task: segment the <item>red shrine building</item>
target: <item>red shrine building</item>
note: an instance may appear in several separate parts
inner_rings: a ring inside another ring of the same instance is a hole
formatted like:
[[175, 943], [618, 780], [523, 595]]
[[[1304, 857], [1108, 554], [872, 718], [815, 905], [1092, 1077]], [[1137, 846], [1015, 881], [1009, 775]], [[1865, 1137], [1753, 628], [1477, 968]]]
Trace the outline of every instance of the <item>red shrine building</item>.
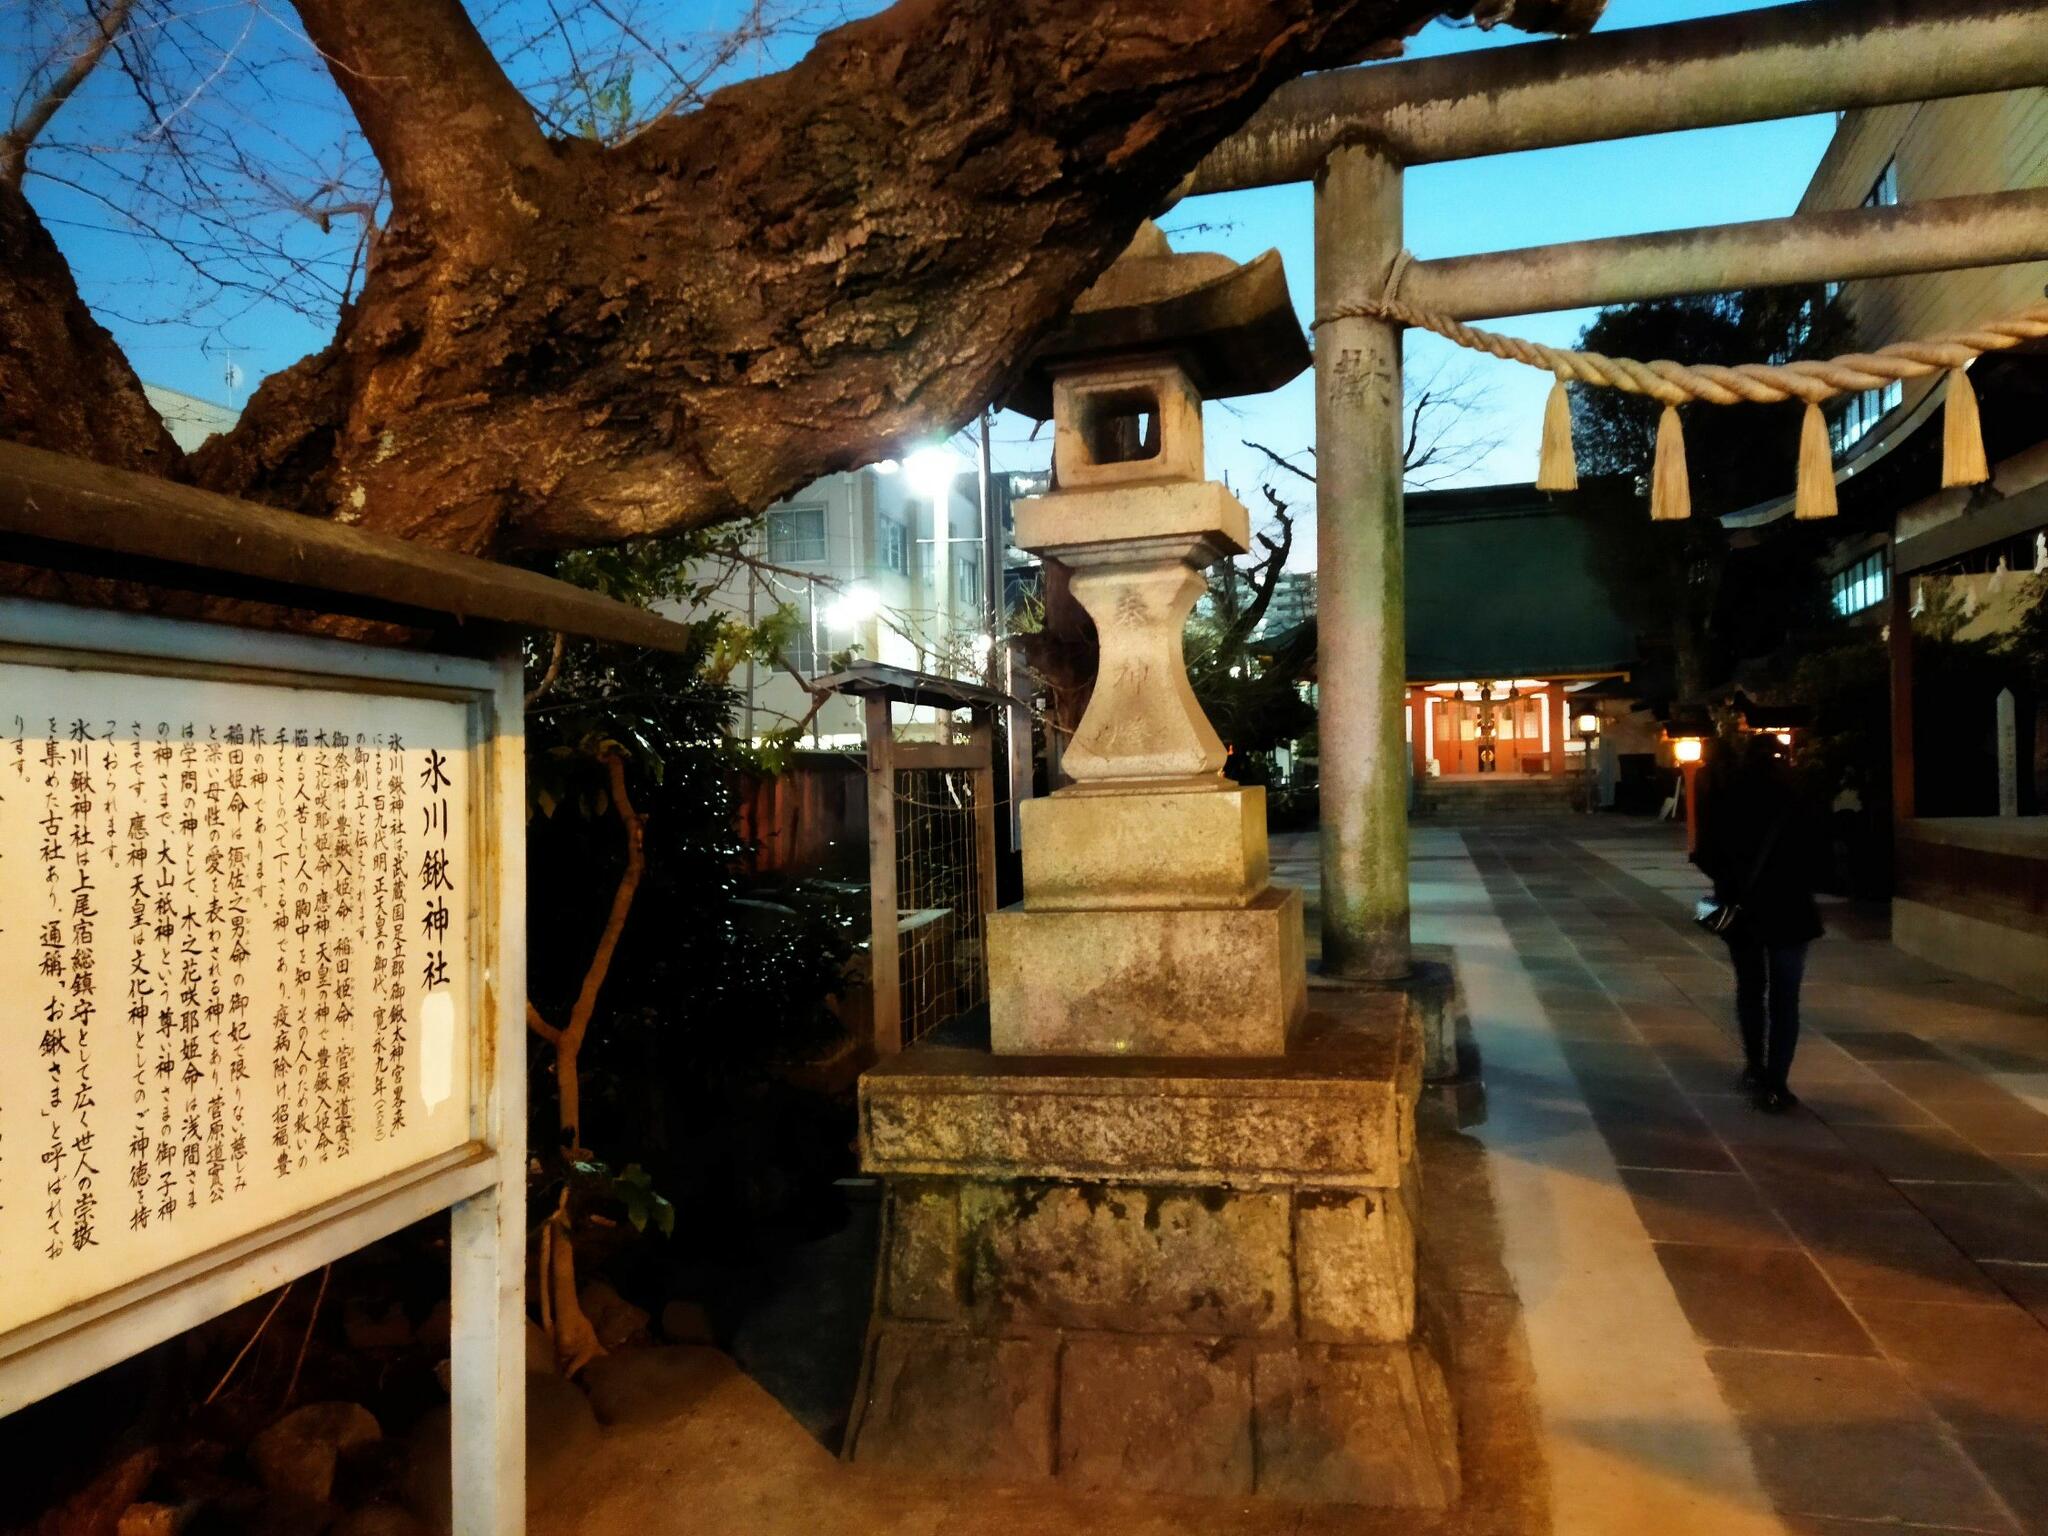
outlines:
[[1562, 501], [1525, 484], [1415, 492], [1406, 496], [1407, 660], [1406, 726], [1419, 816], [1443, 812], [1475, 800], [1528, 800], [1569, 794], [1600, 766], [1599, 732], [1582, 729], [1625, 691], [1637, 638], [1617, 614], [1591, 562], [1592, 545], [1586, 526]]

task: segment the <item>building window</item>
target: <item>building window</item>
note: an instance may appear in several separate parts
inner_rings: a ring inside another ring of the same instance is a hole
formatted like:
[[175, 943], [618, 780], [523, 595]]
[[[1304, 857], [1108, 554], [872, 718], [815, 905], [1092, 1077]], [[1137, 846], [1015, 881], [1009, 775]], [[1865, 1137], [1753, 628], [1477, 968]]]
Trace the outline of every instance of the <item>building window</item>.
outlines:
[[[1837, 455], [1845, 454], [1864, 438], [1887, 413], [1903, 402], [1903, 384], [1894, 380], [1881, 388], [1846, 397], [1841, 409], [1833, 415], [1830, 424], [1831, 447]], [[1888, 161], [1862, 201], [1865, 208], [1892, 207], [1900, 203], [1897, 163], [1895, 158]], [[1831, 281], [1825, 287], [1827, 299], [1832, 302], [1841, 295], [1843, 284]]]
[[827, 557], [823, 508], [790, 508], [769, 512], [767, 520], [767, 557], [772, 563], [789, 564], [822, 561]]
[[953, 573], [952, 602], [956, 608], [971, 608], [980, 606], [982, 595], [980, 588], [980, 562], [978, 553], [964, 553], [953, 556]]
[[877, 530], [878, 565], [882, 569], [908, 575], [907, 532], [905, 524], [900, 520], [886, 516], [878, 519]]
[[1836, 613], [1845, 617], [1864, 611], [1884, 601], [1888, 591], [1888, 576], [1884, 552], [1880, 550], [1867, 556], [1834, 575], [1831, 580], [1831, 600]]
[[795, 670], [804, 677], [814, 676], [820, 671], [816, 639], [811, 618], [805, 615], [799, 622], [783, 651], [784, 657]]
[[1830, 424], [1831, 447], [1837, 455], [1846, 453], [1865, 437], [1887, 413], [1899, 406], [1903, 400], [1903, 383], [1895, 380], [1879, 388], [1844, 397], [1843, 405]]

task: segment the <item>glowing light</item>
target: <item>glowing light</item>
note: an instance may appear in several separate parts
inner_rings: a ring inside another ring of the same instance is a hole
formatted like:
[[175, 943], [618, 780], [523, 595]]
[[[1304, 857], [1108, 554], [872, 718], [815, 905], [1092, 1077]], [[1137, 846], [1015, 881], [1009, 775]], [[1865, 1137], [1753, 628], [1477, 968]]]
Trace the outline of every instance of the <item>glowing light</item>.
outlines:
[[886, 458], [876, 462], [872, 467], [879, 475], [892, 476], [898, 473], [901, 467], [896, 459]]
[[1680, 764], [1695, 764], [1703, 760], [1704, 742], [1699, 737], [1680, 737], [1673, 741], [1673, 755]]
[[825, 610], [824, 619], [832, 629], [844, 631], [855, 629], [875, 616], [881, 605], [879, 597], [874, 590], [863, 585], [856, 585], [849, 588]]
[[1772, 733], [1778, 743], [1789, 748], [1793, 742], [1793, 732], [1787, 729]]
[[938, 502], [950, 495], [953, 482], [961, 470], [962, 462], [958, 454], [943, 445], [918, 449], [905, 459], [902, 466], [911, 495]]
[[1600, 727], [1600, 716], [1594, 711], [1585, 711], [1578, 714], [1576, 721], [1577, 730], [1581, 735], [1590, 736], [1597, 734]]

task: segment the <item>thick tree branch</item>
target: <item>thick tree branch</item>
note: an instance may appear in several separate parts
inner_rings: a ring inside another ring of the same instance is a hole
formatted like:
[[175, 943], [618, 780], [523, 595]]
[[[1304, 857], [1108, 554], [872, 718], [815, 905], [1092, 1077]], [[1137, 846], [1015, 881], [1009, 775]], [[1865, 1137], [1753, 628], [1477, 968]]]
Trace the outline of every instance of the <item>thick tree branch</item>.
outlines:
[[[1390, 50], [1443, 6], [1440, 0], [1215, 0], [1168, 8], [1142, 0], [911, 0], [825, 35], [794, 69], [737, 84], [609, 149], [576, 140], [550, 146], [557, 170], [507, 176], [503, 165], [532, 163], [536, 134], [452, 0], [399, 9], [373, 0], [299, 0], [392, 177], [397, 211], [334, 350], [266, 383], [237, 430], [199, 455], [194, 475], [209, 487], [476, 552], [605, 542], [749, 514], [810, 481], [958, 426], [1001, 392], [1029, 350], [1202, 155], [1292, 75]], [[495, 197], [483, 216], [405, 228], [408, 205]], [[423, 102], [390, 85], [413, 85], [417, 50], [441, 62]]]
[[297, 0], [296, 9], [386, 173], [399, 216], [528, 220], [537, 214], [528, 180], [555, 172], [555, 159], [528, 106], [483, 41], [459, 0]]
[[[1390, 52], [1434, 14], [1473, 15], [1472, 0], [1217, 0], [1167, 7], [1150, 0], [910, 0], [825, 35], [794, 69], [727, 87], [617, 145], [546, 137], [456, 0], [294, 0], [389, 179], [394, 214], [367, 249], [365, 274], [329, 348], [264, 382], [237, 423], [180, 468], [207, 488], [473, 553], [600, 543], [743, 516], [813, 480], [957, 427], [1002, 392], [1030, 350], [1200, 158], [1289, 77]], [[48, 381], [76, 377], [61, 331], [84, 315], [74, 296], [43, 351], [20, 364]], [[70, 385], [83, 416], [105, 397]]]
[[26, 152], [44, 128], [89, 75], [126, 24], [136, 0], [115, 0], [95, 14], [91, 35], [60, 76], [5, 134], [0, 134], [0, 184], [18, 188], [25, 168]]

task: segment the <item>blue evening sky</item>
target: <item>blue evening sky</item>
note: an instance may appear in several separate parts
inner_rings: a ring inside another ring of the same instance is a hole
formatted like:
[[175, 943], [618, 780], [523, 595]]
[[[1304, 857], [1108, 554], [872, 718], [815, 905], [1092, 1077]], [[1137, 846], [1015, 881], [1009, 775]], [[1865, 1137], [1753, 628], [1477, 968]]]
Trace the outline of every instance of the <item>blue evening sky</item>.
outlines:
[[[1418, 259], [1780, 216], [1794, 211], [1834, 131], [1834, 116], [1828, 115], [1540, 151], [1416, 168], [1406, 176], [1405, 241]], [[1533, 480], [1548, 375], [1461, 350], [1428, 334], [1410, 333], [1403, 360], [1411, 381], [1440, 368], [1467, 370], [1480, 404], [1459, 435], [1500, 445], [1447, 484], [1479, 484]], [[1313, 270], [1312, 193], [1305, 184], [1190, 199], [1160, 221], [1178, 248], [1217, 249], [1243, 261], [1270, 247], [1280, 250], [1304, 325], [1311, 316]], [[1268, 480], [1285, 496], [1310, 495], [1313, 489], [1285, 475], [1275, 479], [1262, 457], [1240, 446], [1247, 437], [1287, 454], [1310, 444], [1314, 436], [1313, 380], [1307, 374], [1273, 394], [1206, 410], [1210, 473], [1229, 479], [1255, 513], [1266, 504], [1258, 486]], [[1600, 31], [1762, 8], [1763, 0], [1610, 0]], [[1592, 310], [1488, 320], [1488, 327], [1562, 346], [1576, 341]], [[1435, 26], [1417, 37], [1410, 56], [1526, 42], [1519, 34]], [[1313, 566], [1312, 519], [1303, 518], [1292, 566]], [[1211, 228], [1182, 236], [1172, 232], [1189, 223]]]
[[[1829, 115], [1418, 168], [1407, 175], [1406, 241], [1419, 258], [1775, 216], [1793, 211], [1834, 130]], [[82, 290], [147, 380], [238, 405], [264, 377], [326, 342], [322, 328], [282, 305], [259, 301], [211, 304], [203, 315], [165, 313], [177, 261], [158, 243], [136, 239], [106, 202], [32, 174], [28, 190], [79, 274]], [[1284, 258], [1304, 324], [1309, 318], [1313, 269], [1310, 188], [1295, 185], [1188, 200], [1161, 220], [1178, 248], [1219, 250], [1244, 260], [1274, 246]], [[1532, 478], [1547, 378], [1529, 370], [1459, 352], [1430, 336], [1412, 336], [1407, 347], [1410, 378], [1422, 378], [1443, 364], [1469, 373], [1480, 403], [1459, 434], [1499, 441], [1456, 480], [1460, 484]], [[1308, 446], [1313, 436], [1313, 388], [1307, 375], [1269, 396], [1208, 409], [1210, 473], [1230, 481], [1249, 505], [1264, 506], [1257, 487], [1272, 473], [1239, 439], [1252, 438], [1289, 454]], [[1759, 8], [1766, 0], [1610, 0], [1602, 31]], [[342, 106], [331, 85], [315, 77], [301, 99], [304, 123], [265, 123], [272, 133], [325, 141], [340, 131]], [[1438, 25], [1414, 40], [1410, 54], [1433, 54], [1526, 42], [1524, 34]], [[994, 437], [1000, 467], [1037, 468], [1049, 457], [1048, 435], [1004, 417]], [[1496, 326], [1552, 343], [1571, 343], [1590, 315], [1582, 312], [1503, 319]], [[738, 72], [775, 68], [808, 45], [806, 39], [787, 36], [750, 55]], [[738, 0], [710, 0], [689, 13], [692, 24], [712, 33]], [[66, 111], [90, 123], [93, 88], [118, 89], [117, 82], [95, 80]], [[1310, 564], [1313, 528], [1305, 517], [1295, 565]], [[1310, 488], [1276, 480], [1292, 500]], [[875, 0], [853, 0], [848, 11], [876, 9]], [[228, 363], [238, 370], [236, 389], [226, 387]]]

